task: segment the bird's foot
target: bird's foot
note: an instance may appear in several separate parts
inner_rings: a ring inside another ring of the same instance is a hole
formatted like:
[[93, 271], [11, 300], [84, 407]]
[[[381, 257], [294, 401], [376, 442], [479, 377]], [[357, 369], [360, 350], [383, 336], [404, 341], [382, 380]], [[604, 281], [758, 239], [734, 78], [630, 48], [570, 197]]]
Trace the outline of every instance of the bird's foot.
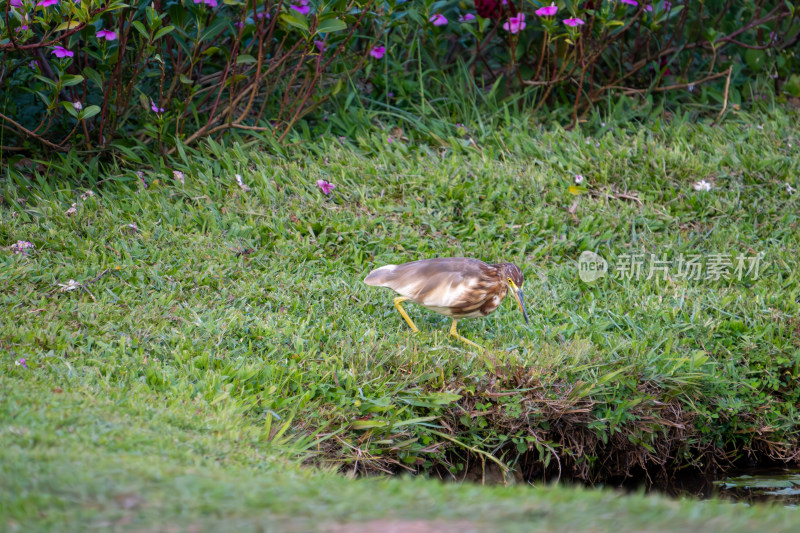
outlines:
[[457, 321], [455, 318], [450, 330], [450, 335], [463, 342], [467, 344], [482, 350], [484, 349], [482, 346], [462, 336], [458, 333], [456, 329]]
[[413, 332], [419, 332], [419, 330], [409, 316], [405, 310], [402, 306], [401, 303], [409, 299], [410, 298], [404, 297], [396, 297], [394, 300], [394, 304], [396, 308], [401, 315], [409, 325]]

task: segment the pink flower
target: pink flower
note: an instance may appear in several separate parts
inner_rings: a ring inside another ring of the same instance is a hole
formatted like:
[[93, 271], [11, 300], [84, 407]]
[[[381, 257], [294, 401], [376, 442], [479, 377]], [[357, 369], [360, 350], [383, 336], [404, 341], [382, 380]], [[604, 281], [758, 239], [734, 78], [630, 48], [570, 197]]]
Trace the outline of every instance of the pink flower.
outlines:
[[185, 179], [184, 175], [181, 171], [175, 170], [173, 172], [173, 176], [175, 180], [182, 182], [180, 183], [185, 184]]
[[158, 113], [162, 113], [165, 111], [164, 108], [161, 108], [156, 105], [154, 101], [151, 101], [151, 108], [153, 112]]
[[97, 39], [105, 39], [108, 41], [113, 41], [117, 39], [117, 35], [115, 31], [109, 30], [99, 30], [96, 34]]
[[59, 58], [70, 57], [74, 57], [74, 52], [71, 51], [59, 45], [56, 45], [51, 53], [55, 55]]
[[313, 42], [320, 53], [324, 52], [326, 49], [324, 41], [317, 40]]
[[84, 108], [83, 107], [81, 102], [76, 100], [72, 102], [73, 107], [76, 111], [80, 111]]
[[507, 22], [502, 25], [503, 29], [513, 34], [519, 33], [520, 31], [525, 29], [526, 26], [524, 13], [520, 13], [515, 17], [510, 17]]
[[328, 182], [324, 180], [317, 180], [316, 185], [320, 188], [323, 193], [327, 195], [331, 193], [332, 191], [336, 186], [336, 185]]
[[430, 22], [435, 26], [442, 26], [447, 25], [448, 21], [444, 15], [440, 14], [435, 14], [430, 17], [429, 22]]
[[192, 1], [196, 4], [202, 4], [206, 5], [210, 7], [217, 7], [218, 3], [217, 0], [194, 0]]
[[35, 248], [35, 245], [30, 242], [26, 241], [19, 240], [14, 244], [12, 244], [10, 248], [13, 253], [20, 253], [27, 256], [27, 252], [24, 250]]
[[59, 3], [59, 0], [41, 0], [35, 4], [39, 7], [45, 7], [57, 4]]
[[385, 47], [383, 46], [375, 46], [370, 52], [370, 56], [371, 56], [376, 59], [380, 59], [384, 56], [385, 52]]
[[584, 25], [584, 21], [582, 19], [578, 18], [571, 18], [569, 19], [564, 19], [563, 22], [566, 25], [571, 27], [575, 27], [580, 25]]
[[295, 5], [290, 5], [289, 7], [303, 15], [307, 15], [311, 10], [310, 6], [304, 5], [299, 6]]
[[554, 16], [558, 11], [558, 7], [553, 3], [549, 6], [543, 7], [535, 11], [535, 14], [540, 17], [550, 16]]
[[634, 6], [638, 6], [638, 2], [635, 0], [620, 0], [621, 3]]
[[471, 13], [467, 13], [467, 14], [459, 16], [458, 21], [461, 22], [468, 22], [474, 20], [475, 20], [476, 16], [475, 15]]
[[26, 363], [26, 359], [24, 358], [22, 358], [18, 360], [14, 363], [18, 366], [21, 366], [26, 369], [28, 368], [27, 364]]

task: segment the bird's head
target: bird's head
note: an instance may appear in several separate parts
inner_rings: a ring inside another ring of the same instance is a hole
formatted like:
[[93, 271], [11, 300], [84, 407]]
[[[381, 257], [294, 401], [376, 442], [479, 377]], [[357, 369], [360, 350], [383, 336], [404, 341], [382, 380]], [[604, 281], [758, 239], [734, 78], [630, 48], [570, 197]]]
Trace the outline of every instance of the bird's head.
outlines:
[[525, 319], [526, 323], [529, 323], [525, 305], [524, 297], [522, 289], [524, 282], [524, 278], [522, 272], [516, 265], [509, 263], [503, 263], [502, 268], [505, 283], [514, 296]]

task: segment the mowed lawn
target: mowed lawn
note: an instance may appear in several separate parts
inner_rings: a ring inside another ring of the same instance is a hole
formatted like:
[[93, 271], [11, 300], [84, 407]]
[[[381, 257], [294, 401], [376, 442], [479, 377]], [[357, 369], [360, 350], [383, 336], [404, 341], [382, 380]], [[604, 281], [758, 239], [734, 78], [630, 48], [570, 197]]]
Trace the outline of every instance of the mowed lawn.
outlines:
[[[430, 531], [630, 530], [707, 531], [797, 530], [800, 519], [793, 510], [623, 495], [609, 491], [546, 486], [540, 480], [610, 481], [687, 466], [727, 465], [748, 457], [777, 460], [798, 453], [800, 342], [798, 267], [800, 198], [797, 111], [732, 119], [714, 128], [680, 122], [628, 128], [608, 125], [591, 133], [508, 129], [475, 146], [430, 148], [380, 136], [315, 141], [274, 156], [255, 144], [185, 150], [164, 168], [133, 162], [104, 170], [78, 161], [14, 164], [0, 184], [0, 528], [13, 531], [164, 530], [241, 531], [376, 530], [394, 521], [410, 521]], [[438, 256], [467, 256], [521, 266], [531, 322], [527, 326], [511, 298], [488, 318], [459, 321], [459, 333], [487, 348], [481, 352], [448, 337], [449, 320], [409, 303], [405, 306], [422, 332], [413, 335], [392, 306], [392, 292], [361, 283], [375, 266]], [[351, 480], [352, 474], [419, 473], [453, 481], [476, 478], [508, 468], [509, 488], [408, 478]], [[579, 256], [588, 249], [608, 261], [609, 274], [589, 284], [579, 278]], [[680, 274], [680, 263], [699, 255], [697, 278]], [[624, 267], [632, 256], [644, 261], [641, 275]], [[337, 185], [328, 196], [316, 184], [318, 179]], [[653, 256], [665, 268], [650, 272]], [[35, 248], [11, 247], [26, 240]]]

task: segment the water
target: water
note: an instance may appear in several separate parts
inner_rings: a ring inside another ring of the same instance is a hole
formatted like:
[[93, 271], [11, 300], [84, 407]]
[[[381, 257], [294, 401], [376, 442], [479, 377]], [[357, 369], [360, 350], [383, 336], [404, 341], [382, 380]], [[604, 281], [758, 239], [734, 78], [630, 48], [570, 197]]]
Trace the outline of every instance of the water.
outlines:
[[800, 502], [800, 470], [780, 469], [754, 469], [740, 471], [724, 478], [713, 482], [716, 497], [749, 503], [769, 501], [779, 503], [789, 507], [797, 507]]

